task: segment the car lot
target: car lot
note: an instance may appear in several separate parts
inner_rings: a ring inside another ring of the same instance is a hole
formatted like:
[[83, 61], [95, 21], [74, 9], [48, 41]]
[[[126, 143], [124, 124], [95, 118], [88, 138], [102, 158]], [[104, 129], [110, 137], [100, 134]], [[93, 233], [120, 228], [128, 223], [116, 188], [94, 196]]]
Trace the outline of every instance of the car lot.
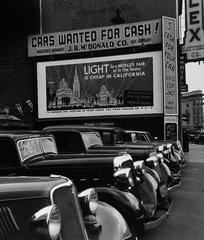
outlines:
[[182, 180], [182, 184], [180, 188], [172, 194], [173, 200], [174, 202], [169, 219], [165, 222], [158, 228], [151, 231], [145, 233], [144, 237], [140, 238], [143, 240], [164, 240], [203, 240], [204, 228], [203, 229], [204, 223], [204, 163], [204, 145], [190, 144], [190, 150], [187, 154], [189, 161], [188, 165], [183, 169]]
[[[181, 235], [188, 232], [185, 228], [189, 229], [194, 226], [189, 220], [194, 216], [203, 216], [198, 214], [199, 210], [195, 211], [196, 206], [192, 194], [190, 196], [186, 195], [185, 188], [171, 194], [174, 201], [175, 208], [171, 209], [170, 219], [167, 224], [162, 222], [169, 216], [169, 210], [171, 207], [172, 199], [167, 196], [165, 191], [166, 187], [163, 182], [167, 176], [167, 180], [170, 175], [159, 175], [161, 173], [165, 174], [165, 168], [161, 168], [163, 165], [154, 164], [159, 159], [154, 155], [146, 160], [150, 165], [155, 167], [155, 171], [158, 175], [143, 175], [139, 162], [134, 165], [131, 156], [124, 153], [116, 156], [108, 155], [111, 161], [109, 167], [117, 180], [113, 189], [105, 186], [95, 186], [100, 200], [113, 205], [118, 211], [122, 213], [121, 217], [118, 216], [116, 222], [120, 222], [124, 221], [127, 227], [128, 233], [130, 238], [130, 234], [129, 227], [134, 235], [139, 234], [139, 239], [153, 239], [153, 234], [155, 234], [155, 239], [170, 231], [169, 237], [178, 232], [179, 240]], [[24, 133], [23, 131], [17, 132], [11, 132], [5, 133], [1, 133], [1, 151], [7, 160], [3, 165], [13, 163], [9, 166], [12, 171], [18, 175], [26, 175], [41, 176], [49, 174], [61, 174], [66, 176], [67, 170], [71, 167], [67, 165], [71, 161], [67, 154], [57, 154], [57, 149], [53, 135], [45, 133], [41, 134], [37, 131], [33, 132], [31, 131]], [[198, 176], [202, 177], [203, 172], [193, 176], [195, 167], [191, 170], [191, 161], [184, 169], [182, 176], [186, 182], [191, 175], [190, 182], [194, 184], [194, 179]], [[194, 152], [197, 156], [198, 150], [193, 151], [196, 147], [192, 146], [192, 151], [188, 154], [190, 158], [194, 158], [192, 164], [204, 164], [197, 162], [193, 155]], [[157, 230], [152, 230], [140, 237], [141, 229], [152, 229], [158, 226]], [[196, 188], [187, 183], [187, 194]], [[85, 223], [91, 221], [89, 215], [83, 214]], [[92, 138], [85, 138], [87, 143], [94, 143], [93, 147], [97, 141], [92, 141]], [[91, 132], [82, 132], [82, 136], [90, 136]], [[72, 153], [71, 159], [76, 162], [76, 156]], [[104, 240], [113, 240], [113, 236], [108, 238], [105, 236]], [[94, 167], [96, 162], [96, 151], [94, 154]], [[144, 145], [142, 151], [146, 150], [146, 145]], [[162, 181], [158, 180], [158, 185], [156, 179], [160, 179], [161, 176]], [[113, 198], [109, 197], [113, 195], [109, 195], [114, 192]], [[117, 191], [118, 197], [114, 198]], [[124, 196], [126, 201], [121, 201]], [[138, 223], [134, 222], [138, 217]], [[111, 231], [104, 231], [105, 234]], [[162, 215], [160, 210], [164, 210]], [[171, 204], [166, 205], [167, 201]], [[106, 155], [102, 156], [104, 160]], [[112, 232], [118, 232], [116, 229]], [[192, 235], [196, 234], [191, 231]], [[122, 238], [116, 237], [117, 240]], [[201, 144], [201, 152], [203, 150]], [[84, 210], [87, 214], [85, 206]], [[175, 227], [177, 231], [173, 231]], [[138, 230], [138, 234], [134, 229]], [[151, 173], [150, 169], [146, 168]], [[158, 174], [156, 171], [159, 168]], [[128, 187], [128, 192], [125, 191]], [[195, 168], [200, 170], [202, 168]], [[159, 193], [157, 196], [157, 189]], [[191, 206], [192, 211], [189, 210]], [[129, 201], [126, 206], [127, 200]], [[134, 213], [132, 216], [130, 213]], [[186, 219], [189, 221], [186, 223]], [[163, 223], [160, 227], [160, 223]], [[121, 210], [126, 209], [126, 211]]]

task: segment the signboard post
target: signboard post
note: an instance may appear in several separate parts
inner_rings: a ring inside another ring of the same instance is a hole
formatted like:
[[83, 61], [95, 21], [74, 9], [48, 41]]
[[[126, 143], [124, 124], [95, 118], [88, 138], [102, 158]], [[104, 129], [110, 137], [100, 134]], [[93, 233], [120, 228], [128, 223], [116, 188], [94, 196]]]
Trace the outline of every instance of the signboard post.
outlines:
[[179, 85], [180, 89], [178, 90], [181, 92], [188, 92], [188, 85], [186, 83], [185, 65], [185, 55], [180, 53], [179, 56], [179, 65], [178, 80], [180, 84]]
[[[164, 135], [165, 139], [169, 139], [166, 122], [165, 118], [168, 117], [168, 119], [173, 119], [177, 118], [178, 119], [178, 85], [177, 62], [177, 39], [176, 32], [177, 34], [176, 25], [176, 19], [167, 17], [162, 17], [162, 21], [163, 49], [163, 70], [164, 92], [164, 127]], [[168, 121], [168, 126], [170, 126], [171, 121]], [[177, 124], [178, 122], [178, 121], [175, 122], [174, 120], [173, 124]], [[176, 130], [176, 136], [178, 139], [178, 134]], [[176, 129], [178, 129], [178, 126], [176, 126]]]

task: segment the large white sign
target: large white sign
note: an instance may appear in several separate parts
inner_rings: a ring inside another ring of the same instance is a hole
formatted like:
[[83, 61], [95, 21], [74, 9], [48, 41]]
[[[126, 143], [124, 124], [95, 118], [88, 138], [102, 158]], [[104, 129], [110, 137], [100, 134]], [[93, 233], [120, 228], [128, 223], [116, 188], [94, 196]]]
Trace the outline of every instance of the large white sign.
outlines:
[[89, 117], [98, 116], [113, 116], [147, 114], [162, 114], [163, 108], [162, 57], [162, 52], [150, 52], [146, 53], [121, 55], [106, 57], [45, 62], [39, 62], [37, 65], [38, 103], [38, 117], [41, 118]]
[[163, 67], [164, 89], [164, 114], [167, 115], [177, 115], [178, 113], [178, 84], [177, 63], [177, 50], [176, 23], [176, 19], [167, 17], [162, 17], [163, 35]]
[[134, 23], [128, 24], [124, 24], [111, 26], [98, 28], [93, 28], [82, 30], [71, 31], [65, 32], [59, 32], [46, 34], [34, 35], [28, 36], [28, 56], [32, 57], [35, 56], [75, 53], [118, 48], [126, 48], [130, 47], [161, 43], [161, 19]]
[[184, 40], [184, 45], [182, 48], [182, 53], [186, 53], [187, 57], [187, 61], [195, 61], [204, 58], [204, 44], [203, 15], [203, 0], [185, 0], [186, 12], [186, 17], [185, 15], [186, 21], [186, 30]]

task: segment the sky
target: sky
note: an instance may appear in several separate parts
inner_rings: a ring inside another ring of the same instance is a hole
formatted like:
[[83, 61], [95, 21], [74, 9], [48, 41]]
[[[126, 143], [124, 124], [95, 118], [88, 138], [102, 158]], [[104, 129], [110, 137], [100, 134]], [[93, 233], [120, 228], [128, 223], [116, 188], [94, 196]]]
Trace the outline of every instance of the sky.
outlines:
[[186, 66], [186, 82], [188, 85], [188, 89], [189, 93], [191, 91], [198, 90], [202, 90], [202, 93], [204, 93], [204, 63], [202, 62], [200, 62], [200, 65], [197, 61], [196, 63], [187, 63]]

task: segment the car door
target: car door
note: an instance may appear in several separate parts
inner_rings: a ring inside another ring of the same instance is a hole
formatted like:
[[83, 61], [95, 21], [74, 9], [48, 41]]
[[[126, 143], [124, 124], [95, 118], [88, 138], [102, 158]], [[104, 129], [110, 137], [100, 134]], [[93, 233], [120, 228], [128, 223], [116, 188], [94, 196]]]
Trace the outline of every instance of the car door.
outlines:
[[17, 153], [14, 141], [8, 137], [0, 137], [0, 175], [5, 175], [3, 176], [11, 175], [15, 174], [17, 167], [19, 167], [20, 164], [18, 160], [19, 159]]

